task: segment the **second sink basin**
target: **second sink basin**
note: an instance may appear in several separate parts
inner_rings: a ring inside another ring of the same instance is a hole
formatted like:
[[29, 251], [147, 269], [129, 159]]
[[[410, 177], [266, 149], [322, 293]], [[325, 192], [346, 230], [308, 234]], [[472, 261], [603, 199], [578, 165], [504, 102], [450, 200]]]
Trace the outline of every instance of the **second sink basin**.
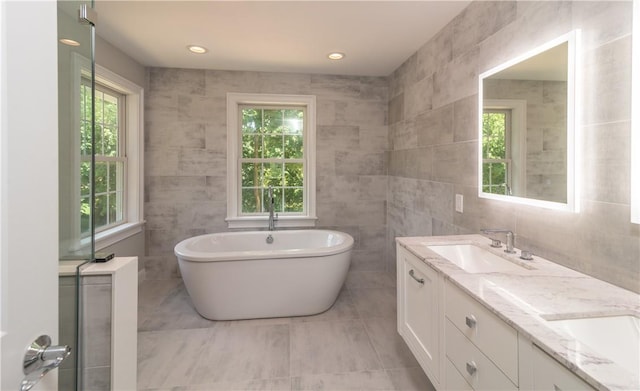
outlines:
[[[549, 324], [574, 338], [577, 342], [583, 344], [631, 372], [637, 375], [640, 370], [640, 318], [630, 315], [553, 320]], [[580, 349], [578, 344], [574, 349]]]
[[521, 271], [522, 267], [477, 246], [470, 244], [455, 244], [453, 245], [427, 245], [428, 248], [456, 265], [469, 273], [481, 273], [498, 272]]

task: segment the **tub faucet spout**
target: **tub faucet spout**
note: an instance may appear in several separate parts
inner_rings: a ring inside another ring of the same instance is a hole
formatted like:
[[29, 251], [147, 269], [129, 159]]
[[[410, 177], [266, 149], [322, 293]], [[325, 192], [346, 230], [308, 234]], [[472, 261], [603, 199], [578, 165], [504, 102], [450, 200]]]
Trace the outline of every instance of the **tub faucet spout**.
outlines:
[[268, 207], [269, 211], [268, 230], [271, 231], [275, 230], [275, 222], [278, 220], [277, 213], [274, 217], [275, 202], [275, 198], [273, 194], [273, 190], [272, 186], [268, 186]]

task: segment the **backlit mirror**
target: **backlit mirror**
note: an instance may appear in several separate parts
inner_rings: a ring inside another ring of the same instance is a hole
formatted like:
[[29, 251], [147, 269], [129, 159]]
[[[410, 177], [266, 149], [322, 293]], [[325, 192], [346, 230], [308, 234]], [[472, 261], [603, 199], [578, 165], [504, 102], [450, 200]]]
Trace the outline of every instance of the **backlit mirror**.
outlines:
[[479, 193], [479, 197], [495, 199], [556, 209], [577, 211], [576, 195], [575, 150], [576, 139], [575, 118], [575, 86], [577, 30], [561, 37], [480, 75], [479, 80]]

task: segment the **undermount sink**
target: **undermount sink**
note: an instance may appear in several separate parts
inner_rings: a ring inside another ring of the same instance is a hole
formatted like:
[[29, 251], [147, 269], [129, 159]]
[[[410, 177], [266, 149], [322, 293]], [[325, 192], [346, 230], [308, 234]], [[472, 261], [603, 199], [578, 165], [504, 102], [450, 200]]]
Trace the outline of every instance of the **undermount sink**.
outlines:
[[640, 366], [640, 318], [632, 315], [619, 315], [617, 316], [610, 316], [553, 320], [548, 321], [553, 328], [571, 336], [579, 343], [576, 349], [580, 348], [581, 343], [594, 352], [598, 353], [634, 374], [638, 374]]
[[451, 245], [427, 245], [428, 248], [456, 265], [469, 273], [482, 273], [497, 272], [522, 271], [522, 266], [518, 265], [479, 247], [471, 244], [453, 244]]

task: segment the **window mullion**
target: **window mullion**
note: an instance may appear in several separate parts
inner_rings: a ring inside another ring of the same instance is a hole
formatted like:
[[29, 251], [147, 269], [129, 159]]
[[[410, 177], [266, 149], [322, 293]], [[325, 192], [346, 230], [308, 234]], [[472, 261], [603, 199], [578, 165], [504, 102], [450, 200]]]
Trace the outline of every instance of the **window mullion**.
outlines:
[[96, 161], [109, 162], [125, 162], [128, 160], [127, 159], [123, 157], [111, 156], [99, 155], [95, 155]]
[[241, 163], [300, 163], [304, 164], [306, 160], [302, 159], [291, 159], [269, 158], [265, 159], [255, 158], [240, 158], [239, 161]]

